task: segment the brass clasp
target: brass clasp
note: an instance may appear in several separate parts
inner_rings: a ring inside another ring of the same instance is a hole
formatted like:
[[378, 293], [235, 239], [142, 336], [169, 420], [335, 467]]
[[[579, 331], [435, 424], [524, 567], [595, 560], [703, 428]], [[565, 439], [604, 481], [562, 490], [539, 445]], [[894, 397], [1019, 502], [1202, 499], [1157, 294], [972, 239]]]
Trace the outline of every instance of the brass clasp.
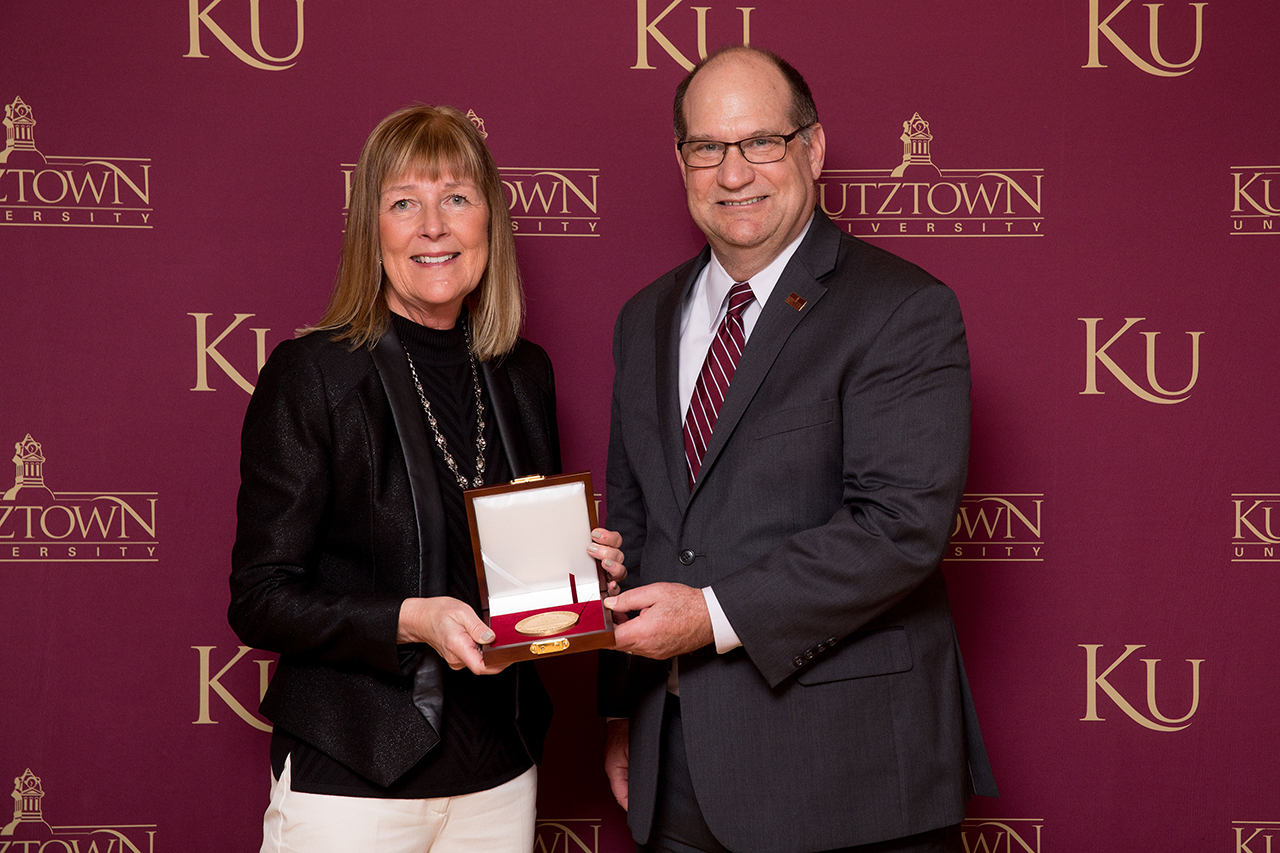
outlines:
[[569, 648], [570, 644], [570, 640], [564, 636], [556, 639], [539, 641], [530, 644], [530, 652], [535, 655], [541, 655], [555, 653], [563, 651]]

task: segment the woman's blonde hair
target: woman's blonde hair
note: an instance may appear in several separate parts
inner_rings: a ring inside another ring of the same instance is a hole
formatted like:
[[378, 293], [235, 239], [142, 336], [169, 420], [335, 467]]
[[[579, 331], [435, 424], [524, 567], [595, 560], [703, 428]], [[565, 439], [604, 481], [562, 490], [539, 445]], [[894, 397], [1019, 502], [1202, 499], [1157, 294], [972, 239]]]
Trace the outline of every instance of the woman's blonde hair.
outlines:
[[386, 277], [380, 261], [379, 213], [382, 190], [387, 181], [406, 174], [438, 181], [444, 175], [477, 183], [489, 208], [487, 266], [477, 287], [466, 298], [472, 329], [472, 351], [481, 360], [502, 356], [514, 347], [523, 321], [524, 305], [509, 212], [498, 169], [476, 126], [458, 110], [449, 106], [416, 105], [399, 110], [383, 119], [365, 142], [353, 179], [341, 259], [327, 309], [318, 323], [299, 332], [332, 331], [334, 340], [350, 340], [352, 350], [364, 345], [372, 348], [389, 327], [390, 314], [385, 297]]

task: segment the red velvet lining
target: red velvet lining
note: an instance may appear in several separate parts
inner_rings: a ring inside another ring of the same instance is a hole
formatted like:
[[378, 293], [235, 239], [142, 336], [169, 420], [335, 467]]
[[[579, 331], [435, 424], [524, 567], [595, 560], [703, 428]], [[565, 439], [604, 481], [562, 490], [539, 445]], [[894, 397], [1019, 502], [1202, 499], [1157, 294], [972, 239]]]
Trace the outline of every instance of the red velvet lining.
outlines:
[[[606, 630], [603, 605], [598, 599], [578, 604], [568, 604], [490, 617], [489, 625], [496, 634], [495, 641], [487, 648], [494, 648], [563, 636], [570, 636]], [[516, 632], [515, 626], [520, 620], [537, 613], [564, 610], [581, 611], [578, 622], [563, 631], [544, 637], [534, 637]]]

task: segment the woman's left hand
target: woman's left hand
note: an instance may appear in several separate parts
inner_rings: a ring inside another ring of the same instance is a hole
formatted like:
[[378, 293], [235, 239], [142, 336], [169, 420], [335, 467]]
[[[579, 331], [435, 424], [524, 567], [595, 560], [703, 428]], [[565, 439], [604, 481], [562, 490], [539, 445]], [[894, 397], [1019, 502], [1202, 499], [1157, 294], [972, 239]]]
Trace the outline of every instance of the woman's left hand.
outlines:
[[468, 669], [478, 675], [491, 675], [502, 671], [505, 666], [488, 666], [484, 661], [480, 644], [493, 642], [495, 638], [493, 630], [482, 622], [471, 606], [460, 600], [447, 596], [407, 598], [403, 601], [399, 613], [397, 643], [423, 642], [430, 645], [453, 670]]
[[600, 561], [608, 577], [607, 595], [612, 596], [620, 593], [620, 582], [628, 575], [624, 563], [624, 555], [621, 549], [622, 538], [619, 532], [596, 528], [591, 531], [592, 542], [587, 549], [592, 556]]

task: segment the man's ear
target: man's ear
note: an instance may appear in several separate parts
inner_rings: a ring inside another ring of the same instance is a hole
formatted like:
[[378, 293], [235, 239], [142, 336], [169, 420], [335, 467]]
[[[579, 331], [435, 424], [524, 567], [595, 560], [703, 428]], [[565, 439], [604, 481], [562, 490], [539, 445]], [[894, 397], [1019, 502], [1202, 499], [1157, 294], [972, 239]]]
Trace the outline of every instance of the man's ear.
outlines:
[[825, 136], [824, 131], [820, 123], [815, 123], [809, 131], [810, 139], [806, 149], [809, 159], [812, 177], [816, 182], [819, 178], [825, 161]]
[[687, 187], [687, 168], [683, 161], [681, 153], [678, 147], [674, 145], [680, 141], [678, 138], [673, 141], [673, 147], [675, 147], [675, 153], [679, 169], [680, 169], [682, 180]]

